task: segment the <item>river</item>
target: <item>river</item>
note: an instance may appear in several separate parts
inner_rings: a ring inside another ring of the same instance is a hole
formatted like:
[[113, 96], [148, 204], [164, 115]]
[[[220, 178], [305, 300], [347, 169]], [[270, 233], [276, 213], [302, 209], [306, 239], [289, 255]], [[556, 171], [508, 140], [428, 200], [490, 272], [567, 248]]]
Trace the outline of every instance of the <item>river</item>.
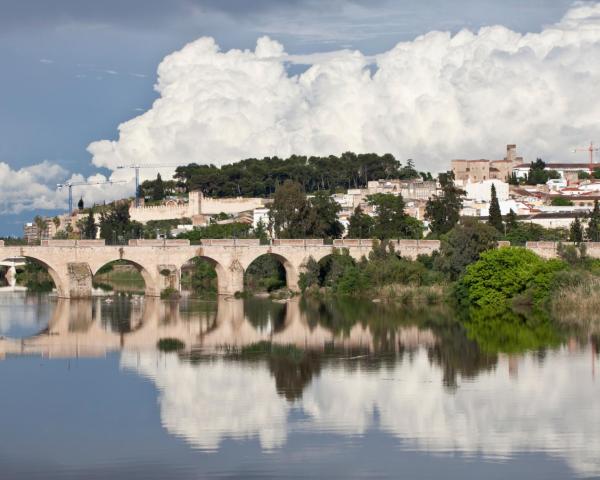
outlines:
[[[96, 298], [90, 301], [64, 301], [47, 294], [32, 295], [24, 292], [0, 292], [0, 479], [46, 479], [348, 478], [545, 479], [600, 478], [600, 361], [595, 343], [588, 338], [566, 336], [546, 347], [511, 354], [484, 350], [446, 310], [434, 307], [410, 312], [362, 301], [319, 302], [294, 299], [286, 302], [255, 299], [222, 298], [215, 302], [185, 299], [175, 304], [134, 295]], [[174, 352], [157, 345], [166, 339], [177, 339], [180, 349]]]

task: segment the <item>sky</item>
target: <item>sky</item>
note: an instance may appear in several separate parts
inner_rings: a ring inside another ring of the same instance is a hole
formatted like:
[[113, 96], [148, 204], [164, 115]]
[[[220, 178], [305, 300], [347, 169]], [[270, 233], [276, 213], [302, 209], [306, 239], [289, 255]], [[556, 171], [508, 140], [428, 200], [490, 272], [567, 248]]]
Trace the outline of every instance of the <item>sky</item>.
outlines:
[[[600, 3], [553, 0], [462, 0], [448, 1], [376, 0], [173, 0], [88, 1], [84, 0], [0, 0], [0, 235], [21, 235], [23, 222], [38, 214], [53, 215], [66, 209], [66, 191], [56, 191], [57, 182], [119, 179], [129, 183], [73, 189], [76, 200], [82, 195], [87, 204], [133, 194], [132, 171], [115, 169], [122, 164], [170, 165], [189, 162], [223, 164], [243, 158], [293, 154], [339, 154], [347, 150], [392, 153], [402, 160], [413, 158], [421, 170], [441, 171], [449, 167], [450, 158], [503, 158], [506, 143], [517, 143], [525, 159], [576, 161], [570, 149], [600, 137], [596, 124], [600, 107], [595, 97], [600, 73]], [[155, 176], [157, 169], [144, 169], [144, 176]], [[168, 176], [172, 167], [159, 170]]]

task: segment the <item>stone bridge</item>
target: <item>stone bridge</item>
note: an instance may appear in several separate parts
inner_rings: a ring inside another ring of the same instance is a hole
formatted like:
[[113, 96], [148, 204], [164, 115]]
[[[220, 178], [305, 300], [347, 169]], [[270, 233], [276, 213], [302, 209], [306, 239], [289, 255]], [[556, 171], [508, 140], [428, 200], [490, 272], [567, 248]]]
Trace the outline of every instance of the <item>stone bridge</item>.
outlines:
[[[253, 261], [264, 255], [270, 255], [279, 260], [285, 269], [287, 285], [290, 290], [298, 290], [299, 277], [310, 257], [318, 262], [338, 249], [347, 250], [350, 256], [356, 260], [368, 255], [372, 248], [372, 240], [335, 240], [332, 245], [325, 245], [323, 240], [309, 239], [274, 240], [266, 246], [254, 239], [218, 239], [202, 241], [202, 245], [192, 245], [186, 240], [131, 240], [127, 246], [106, 246], [103, 240], [46, 240], [39, 246], [5, 246], [0, 240], [0, 260], [13, 257], [24, 257], [37, 261], [45, 266], [53, 280], [60, 298], [86, 298], [92, 295], [92, 277], [105, 265], [116, 260], [128, 261], [138, 269], [145, 281], [145, 292], [147, 296], [158, 296], [166, 288], [180, 289], [181, 269], [194, 257], [203, 258], [214, 266], [217, 274], [219, 294], [231, 295], [244, 290], [244, 273]], [[401, 257], [414, 258], [420, 254], [430, 254], [439, 249], [439, 241], [415, 240], [400, 240], [391, 242]]]

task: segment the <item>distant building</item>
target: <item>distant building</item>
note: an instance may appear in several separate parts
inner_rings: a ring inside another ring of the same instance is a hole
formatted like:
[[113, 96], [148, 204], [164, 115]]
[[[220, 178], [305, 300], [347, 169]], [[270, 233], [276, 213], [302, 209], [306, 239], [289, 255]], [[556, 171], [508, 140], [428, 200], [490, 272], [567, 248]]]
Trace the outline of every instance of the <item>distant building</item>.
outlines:
[[[577, 174], [579, 172], [592, 173], [589, 163], [547, 163], [544, 170], [552, 170], [558, 172], [563, 179], [573, 181], [573, 174]], [[513, 169], [513, 171], [518, 178], [525, 178], [529, 173], [531, 165], [528, 163], [523, 163], [516, 165]]]
[[523, 163], [523, 158], [518, 156], [516, 150], [516, 145], [507, 145], [507, 153], [505, 158], [501, 160], [496, 160], [478, 159], [472, 160], [456, 159], [451, 161], [451, 166], [456, 180], [474, 182], [472, 183], [493, 179], [504, 181], [508, 180], [514, 168]]

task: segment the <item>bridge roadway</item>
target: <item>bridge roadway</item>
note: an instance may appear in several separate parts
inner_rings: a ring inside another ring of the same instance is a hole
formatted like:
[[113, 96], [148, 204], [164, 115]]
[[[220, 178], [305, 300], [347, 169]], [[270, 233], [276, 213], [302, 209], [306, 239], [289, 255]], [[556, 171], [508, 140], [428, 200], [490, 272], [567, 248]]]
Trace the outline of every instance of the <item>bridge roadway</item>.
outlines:
[[[372, 248], [372, 240], [335, 240], [332, 245], [325, 245], [322, 239], [309, 239], [273, 240], [269, 245], [262, 245], [256, 239], [204, 239], [201, 245], [192, 245], [186, 240], [131, 240], [127, 246], [106, 246], [103, 240], [46, 240], [39, 246], [5, 246], [0, 240], [0, 260], [19, 256], [35, 260], [45, 265], [55, 284], [59, 298], [87, 298], [92, 296], [92, 277], [107, 263], [117, 260], [125, 260], [133, 264], [144, 278], [146, 295], [157, 297], [166, 288], [180, 289], [181, 270], [192, 258], [201, 257], [214, 265], [218, 279], [218, 294], [231, 295], [244, 290], [244, 273], [253, 261], [263, 255], [271, 255], [278, 259], [285, 268], [287, 285], [290, 290], [298, 290], [299, 276], [311, 257], [318, 262], [338, 249], [347, 250], [350, 256], [356, 260], [368, 255]], [[440, 243], [434, 240], [400, 240], [391, 242], [402, 257], [415, 259], [419, 254], [430, 254], [439, 249]], [[557, 255], [557, 242], [529, 242], [526, 247], [545, 258], [551, 258]], [[589, 256], [600, 259], [600, 243], [586, 243]], [[509, 242], [500, 242], [500, 246], [506, 246]]]
[[[180, 289], [181, 270], [184, 265], [196, 256], [205, 259], [215, 267], [218, 279], [218, 294], [231, 295], [244, 290], [244, 273], [253, 261], [263, 255], [271, 255], [278, 259], [285, 268], [287, 285], [290, 290], [298, 290], [299, 276], [310, 258], [318, 261], [333, 253], [335, 249], [345, 249], [356, 261], [368, 255], [372, 248], [372, 240], [336, 240], [333, 245], [325, 245], [323, 240], [311, 239], [273, 240], [269, 245], [262, 245], [255, 239], [218, 239], [202, 241], [202, 245], [192, 245], [186, 240], [131, 240], [127, 246], [106, 246], [103, 240], [44, 240], [41, 246], [5, 246], [0, 241], [0, 260], [20, 256], [38, 261], [46, 267], [55, 284], [59, 298], [89, 298], [92, 293], [92, 277], [107, 263], [117, 260], [125, 260], [131, 263], [139, 270], [145, 281], [147, 296], [158, 296], [166, 288]], [[413, 240], [391, 241], [401, 257], [414, 258], [420, 254], [430, 254], [439, 248], [439, 241]]]

